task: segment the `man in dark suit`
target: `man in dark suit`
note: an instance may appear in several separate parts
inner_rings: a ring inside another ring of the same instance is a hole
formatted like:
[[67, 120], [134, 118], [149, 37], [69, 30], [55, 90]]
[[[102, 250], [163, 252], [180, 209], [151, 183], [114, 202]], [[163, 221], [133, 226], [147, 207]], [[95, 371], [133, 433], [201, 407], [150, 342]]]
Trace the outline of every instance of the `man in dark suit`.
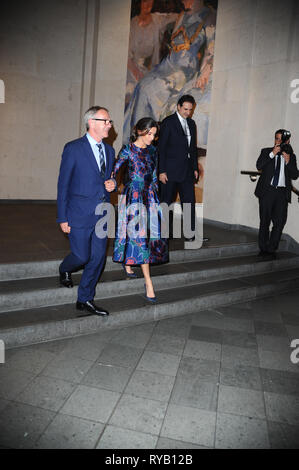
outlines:
[[[290, 139], [286, 139], [287, 151], [281, 151], [282, 136], [288, 137], [287, 131], [280, 129], [275, 134], [275, 142], [273, 148], [263, 148], [256, 164], [257, 169], [262, 171], [256, 187], [255, 194], [259, 199], [260, 222], [259, 233], [259, 239], [260, 256], [266, 256], [270, 255], [274, 256], [279, 244], [283, 229], [287, 220], [288, 203], [291, 202], [291, 180], [296, 180], [298, 177], [298, 170], [295, 156], [289, 143]], [[269, 235], [269, 227], [272, 220], [273, 225], [271, 233]]]
[[[195, 202], [194, 183], [198, 178], [197, 150], [196, 139], [196, 125], [193, 119], [190, 118], [195, 104], [194, 98], [190, 95], [183, 95], [179, 100], [177, 106], [177, 112], [167, 117], [162, 121], [161, 126], [158, 146], [159, 158], [159, 179], [161, 183], [161, 201], [171, 205], [178, 190], [181, 203], [191, 203], [191, 231], [195, 231]], [[185, 238], [186, 241], [193, 241], [194, 237], [190, 238]]]
[[97, 315], [109, 315], [107, 311], [95, 305], [93, 301], [97, 282], [104, 265], [106, 255], [107, 233], [100, 236], [96, 231], [96, 225], [104, 213], [98, 215], [101, 210], [99, 204], [110, 202], [110, 194], [116, 187], [115, 181], [110, 178], [115, 156], [114, 149], [101, 140], [107, 137], [112, 125], [108, 110], [102, 107], [94, 106], [85, 113], [84, 117], [87, 133], [83, 137], [66, 144], [63, 151], [58, 182], [57, 211], [57, 221], [60, 225], [63, 232], [68, 234], [71, 252], [62, 262], [59, 269], [60, 277], [60, 283], [65, 287], [73, 287], [71, 273], [84, 266], [83, 272], [78, 290], [78, 300], [76, 306], [77, 310], [86, 310]]

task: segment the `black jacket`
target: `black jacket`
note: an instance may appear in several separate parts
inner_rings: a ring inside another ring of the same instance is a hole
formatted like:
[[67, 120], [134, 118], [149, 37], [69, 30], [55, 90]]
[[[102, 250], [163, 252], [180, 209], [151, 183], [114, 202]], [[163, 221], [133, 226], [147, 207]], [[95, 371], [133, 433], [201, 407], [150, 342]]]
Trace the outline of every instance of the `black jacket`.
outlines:
[[[188, 141], [176, 112], [162, 120], [158, 145], [159, 165], [159, 173], [167, 173], [168, 181], [174, 181], [181, 182], [188, 178], [194, 178], [194, 171], [198, 170], [197, 157], [196, 134], [196, 124], [191, 118], [187, 118], [187, 121], [191, 136], [190, 146], [188, 146]], [[189, 153], [190, 158], [187, 157]]]
[[[256, 164], [257, 169], [262, 171], [261, 175], [256, 186], [255, 194], [258, 198], [263, 197], [267, 189], [270, 185], [274, 175], [275, 167], [275, 158], [271, 159], [269, 155], [272, 152], [273, 148], [263, 148]], [[296, 180], [299, 175], [295, 154], [291, 154], [289, 163], [285, 167], [286, 196], [289, 203], [291, 201], [291, 180]]]

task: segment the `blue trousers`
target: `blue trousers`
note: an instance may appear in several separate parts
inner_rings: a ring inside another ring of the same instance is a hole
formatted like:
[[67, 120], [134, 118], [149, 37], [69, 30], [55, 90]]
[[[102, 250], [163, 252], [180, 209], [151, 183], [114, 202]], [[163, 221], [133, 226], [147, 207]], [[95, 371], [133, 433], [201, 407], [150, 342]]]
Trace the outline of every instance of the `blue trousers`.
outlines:
[[60, 272], [74, 272], [84, 265], [84, 268], [78, 290], [78, 302], [84, 302], [89, 301], [94, 299], [96, 286], [100, 275], [105, 263], [106, 256], [107, 238], [98, 238], [95, 232], [95, 227], [87, 228], [78, 228], [72, 227], [69, 235], [68, 235], [70, 243], [71, 253], [64, 259], [59, 268]]

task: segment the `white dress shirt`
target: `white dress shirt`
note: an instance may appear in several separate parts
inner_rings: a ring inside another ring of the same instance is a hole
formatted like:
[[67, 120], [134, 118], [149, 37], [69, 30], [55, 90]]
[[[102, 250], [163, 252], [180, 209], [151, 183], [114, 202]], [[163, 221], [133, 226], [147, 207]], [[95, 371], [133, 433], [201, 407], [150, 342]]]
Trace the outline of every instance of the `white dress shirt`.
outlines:
[[90, 144], [97, 163], [100, 173], [101, 171], [101, 167], [99, 153], [100, 155], [100, 151], [98, 145], [100, 143], [102, 144], [102, 147], [105, 160], [105, 164], [107, 167], [107, 163], [106, 156], [105, 147], [102, 141], [100, 142], [97, 142], [93, 137], [92, 138], [88, 132], [87, 131], [86, 136]]
[[191, 135], [189, 127], [186, 119], [184, 118], [177, 112], [177, 115], [179, 119], [185, 134], [188, 140], [188, 146], [190, 146], [191, 139]]
[[[191, 139], [191, 135], [189, 127], [186, 119], [182, 117], [179, 113], [180, 112], [176, 112], [182, 126], [184, 132], [187, 138], [188, 142], [188, 146], [190, 146]], [[190, 158], [190, 154], [188, 152], [188, 158]]]

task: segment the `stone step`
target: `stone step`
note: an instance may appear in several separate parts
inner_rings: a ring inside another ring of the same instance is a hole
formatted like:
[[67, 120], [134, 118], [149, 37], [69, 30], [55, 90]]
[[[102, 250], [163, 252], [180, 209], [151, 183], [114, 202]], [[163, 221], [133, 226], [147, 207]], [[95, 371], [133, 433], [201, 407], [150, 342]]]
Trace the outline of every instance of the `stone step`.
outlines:
[[[240, 256], [248, 254], [258, 253], [257, 245], [254, 241], [250, 243], [246, 243], [217, 246], [204, 246], [200, 249], [191, 250], [189, 249], [170, 251], [170, 263], [194, 260], [201, 260], [213, 258], [236, 256]], [[57, 275], [59, 266], [62, 260], [54, 259], [54, 260], [17, 263], [4, 263], [0, 264], [0, 281], [6, 281], [20, 279], [27, 279], [53, 276]], [[119, 265], [113, 262], [111, 256], [108, 256], [106, 264], [105, 271], [115, 271], [119, 270]], [[287, 243], [282, 239], [280, 246], [280, 250], [283, 250]]]
[[[250, 300], [299, 289], [299, 267], [280, 271], [265, 272], [261, 274], [252, 273], [242, 277], [238, 276], [225, 280], [194, 282], [190, 285], [170, 287], [165, 288], [165, 284], [161, 284], [156, 291], [158, 303], [154, 305], [148, 304], [140, 293], [125, 295], [115, 295], [109, 298], [104, 299], [97, 303], [110, 311], [110, 317], [100, 317], [76, 311], [74, 304], [60, 305], [10, 312], [3, 312], [0, 316], [0, 337], [8, 348], [64, 338], [133, 325], [181, 315], [190, 314], [203, 310]], [[136, 282], [128, 281], [122, 281], [133, 287]]]
[[[153, 282], [155, 289], [164, 289], [220, 279], [224, 280], [233, 277], [239, 277], [261, 273], [270, 273], [274, 271], [299, 267], [299, 256], [286, 252], [281, 252], [275, 260], [266, 260], [253, 255], [242, 256], [226, 258], [206, 259], [165, 264], [152, 267]], [[68, 289], [60, 287], [57, 274], [56, 276], [0, 282], [0, 313], [17, 310], [72, 303], [77, 300], [77, 286], [80, 280], [81, 274], [72, 275], [75, 285], [73, 289]], [[100, 281], [97, 286], [97, 297], [103, 299], [129, 294], [137, 294], [143, 291], [144, 281], [140, 268], [134, 268], [139, 277], [133, 281], [124, 279], [124, 274], [120, 265], [116, 265], [119, 270], [104, 271]]]

